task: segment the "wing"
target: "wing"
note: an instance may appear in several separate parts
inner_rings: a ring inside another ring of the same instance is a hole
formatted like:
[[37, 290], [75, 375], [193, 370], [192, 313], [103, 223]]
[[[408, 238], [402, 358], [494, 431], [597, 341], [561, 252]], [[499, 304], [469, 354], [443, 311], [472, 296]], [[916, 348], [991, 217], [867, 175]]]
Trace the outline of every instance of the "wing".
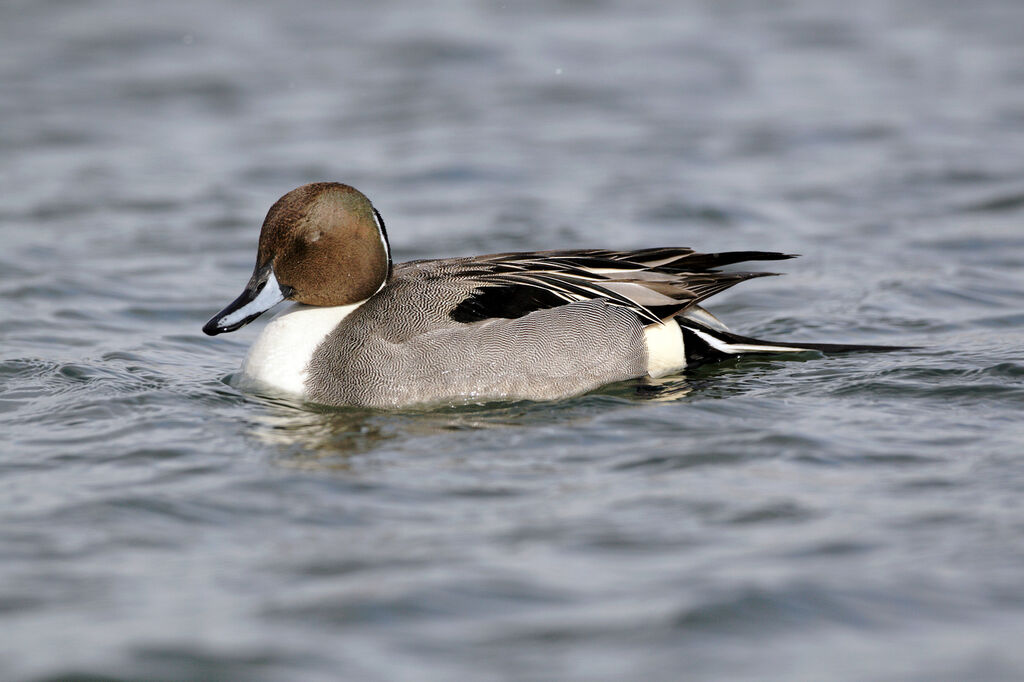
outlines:
[[773, 252], [745, 251], [702, 254], [687, 248], [655, 248], [633, 251], [590, 250], [492, 254], [458, 261], [458, 267], [443, 268], [443, 276], [458, 278], [468, 285], [469, 294], [452, 309], [450, 316], [455, 322], [470, 323], [492, 318], [518, 318], [536, 310], [551, 308], [578, 301], [601, 299], [631, 311], [645, 324], [661, 322], [740, 282], [753, 278], [777, 274], [766, 272], [721, 272], [716, 268], [740, 262], [789, 259], [792, 255]]

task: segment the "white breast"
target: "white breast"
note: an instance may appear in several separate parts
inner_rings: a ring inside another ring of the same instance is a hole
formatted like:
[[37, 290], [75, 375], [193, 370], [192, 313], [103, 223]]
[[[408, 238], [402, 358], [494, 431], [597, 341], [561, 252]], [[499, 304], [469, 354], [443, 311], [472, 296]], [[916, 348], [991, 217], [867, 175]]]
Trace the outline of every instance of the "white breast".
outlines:
[[308, 365], [316, 349], [330, 332], [348, 315], [360, 306], [362, 302], [348, 306], [322, 307], [293, 304], [276, 315], [266, 326], [250, 349], [242, 367], [242, 383], [302, 397], [306, 396], [306, 380], [308, 376]]

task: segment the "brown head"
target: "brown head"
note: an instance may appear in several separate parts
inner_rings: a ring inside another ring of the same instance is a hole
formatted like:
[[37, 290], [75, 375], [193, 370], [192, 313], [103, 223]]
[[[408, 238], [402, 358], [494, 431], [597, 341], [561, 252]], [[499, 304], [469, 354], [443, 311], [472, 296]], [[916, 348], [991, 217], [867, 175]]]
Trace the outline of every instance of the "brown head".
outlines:
[[256, 268], [243, 294], [204, 325], [203, 332], [212, 335], [238, 329], [284, 299], [317, 306], [336, 306], [353, 304], [367, 299], [381, 288], [389, 275], [391, 266], [390, 251], [383, 222], [369, 200], [357, 190], [347, 185], [327, 182], [304, 185], [284, 195], [270, 209], [264, 221], [259, 241]]

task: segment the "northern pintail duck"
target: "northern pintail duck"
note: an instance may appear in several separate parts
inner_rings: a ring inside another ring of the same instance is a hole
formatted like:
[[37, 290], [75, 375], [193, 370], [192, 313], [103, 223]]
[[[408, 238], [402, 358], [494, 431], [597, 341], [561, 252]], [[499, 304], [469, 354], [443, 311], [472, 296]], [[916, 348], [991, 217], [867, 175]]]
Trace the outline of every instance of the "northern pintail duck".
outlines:
[[581, 394], [611, 382], [647, 377], [660, 378], [698, 363], [746, 354], [887, 349], [879, 346], [767, 342], [734, 334], [698, 304], [741, 281], [773, 273], [718, 271], [719, 267], [741, 262], [779, 260], [793, 257], [784, 253], [749, 251], [704, 254], [680, 247], [617, 251], [597, 249], [513, 253], [393, 263], [384, 221], [368, 199], [356, 189], [340, 183], [313, 183], [288, 192], [271, 207], [262, 226], [255, 269], [243, 293], [202, 327], [209, 336], [237, 330], [284, 300], [293, 302], [266, 326], [250, 350], [241, 370], [244, 383], [322, 404], [391, 407], [419, 404], [513, 399], [550, 400]]

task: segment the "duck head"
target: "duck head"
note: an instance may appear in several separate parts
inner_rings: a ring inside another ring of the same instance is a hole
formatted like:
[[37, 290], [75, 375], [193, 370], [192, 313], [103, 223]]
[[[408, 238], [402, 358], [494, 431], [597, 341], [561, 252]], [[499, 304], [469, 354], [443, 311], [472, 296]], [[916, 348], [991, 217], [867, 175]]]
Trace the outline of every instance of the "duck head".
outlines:
[[285, 194], [269, 210], [262, 227], [254, 271], [242, 294], [207, 322], [202, 330], [210, 336], [239, 329], [285, 299], [317, 306], [342, 306], [364, 301], [382, 288], [391, 270], [390, 250], [383, 221], [369, 200], [355, 188], [343, 184], [324, 182], [304, 185]]

